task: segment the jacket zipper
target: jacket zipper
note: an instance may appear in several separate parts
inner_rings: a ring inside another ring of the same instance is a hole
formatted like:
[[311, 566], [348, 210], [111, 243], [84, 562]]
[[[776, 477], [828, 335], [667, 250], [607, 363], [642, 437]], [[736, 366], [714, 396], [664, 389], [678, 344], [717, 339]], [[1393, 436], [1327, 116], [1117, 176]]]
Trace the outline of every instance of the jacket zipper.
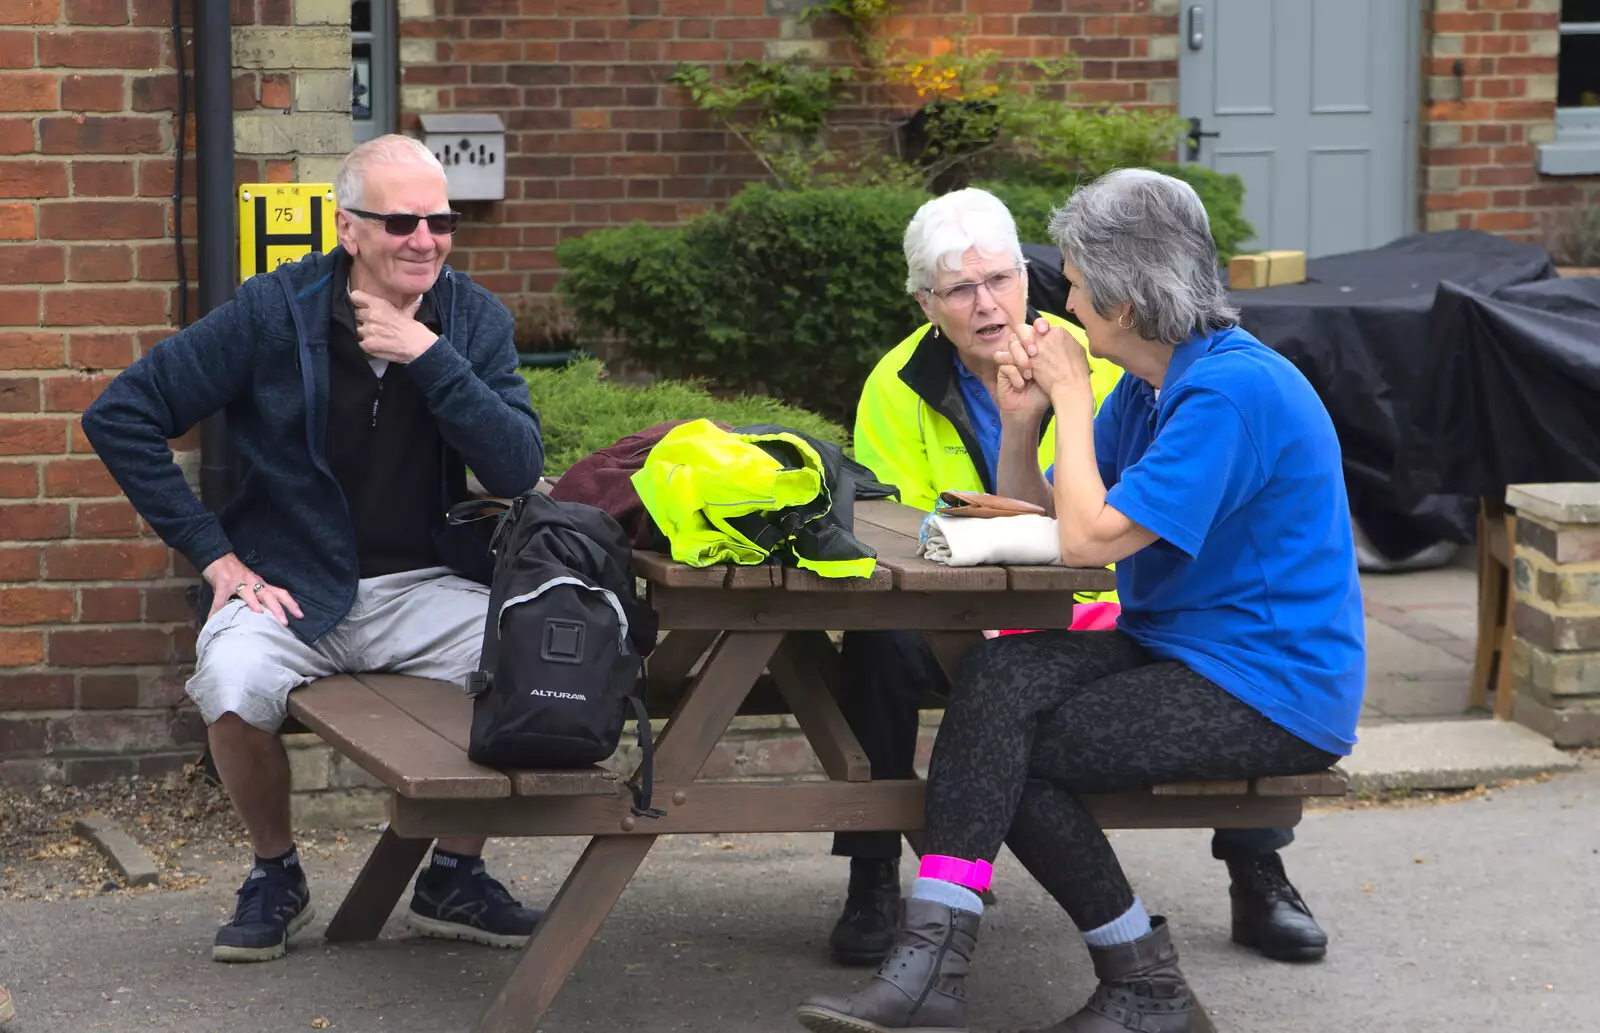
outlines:
[[375, 429], [378, 425], [378, 417], [385, 381], [383, 377], [378, 377], [377, 389], [372, 402], [370, 418], [371, 418], [371, 427]]

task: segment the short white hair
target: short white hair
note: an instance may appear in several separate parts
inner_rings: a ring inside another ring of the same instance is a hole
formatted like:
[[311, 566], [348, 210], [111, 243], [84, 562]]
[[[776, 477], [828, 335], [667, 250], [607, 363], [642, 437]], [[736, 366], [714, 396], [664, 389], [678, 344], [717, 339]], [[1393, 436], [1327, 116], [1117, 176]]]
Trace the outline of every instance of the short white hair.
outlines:
[[400, 134], [387, 134], [362, 143], [345, 156], [334, 178], [333, 185], [336, 202], [341, 208], [361, 208], [364, 203], [364, 187], [368, 170], [375, 165], [411, 164], [434, 168], [443, 176], [444, 169], [437, 157], [418, 139]]
[[1113, 171], [1076, 190], [1065, 205], [1053, 213], [1047, 230], [1066, 260], [1079, 268], [1097, 314], [1106, 319], [1116, 305], [1130, 303], [1134, 327], [1144, 339], [1176, 346], [1198, 332], [1223, 329], [1238, 322], [1239, 312], [1230, 304], [1218, 274], [1218, 256], [1205, 207], [1191, 185], [1181, 180], [1143, 167]]
[[993, 194], [978, 188], [966, 188], [937, 197], [922, 205], [908, 226], [904, 238], [904, 250], [908, 267], [907, 292], [913, 294], [932, 289], [938, 270], [954, 271], [960, 268], [966, 251], [974, 249], [985, 257], [1004, 255], [1014, 258], [1018, 269], [1025, 268], [1025, 263], [1014, 218], [1003, 202]]

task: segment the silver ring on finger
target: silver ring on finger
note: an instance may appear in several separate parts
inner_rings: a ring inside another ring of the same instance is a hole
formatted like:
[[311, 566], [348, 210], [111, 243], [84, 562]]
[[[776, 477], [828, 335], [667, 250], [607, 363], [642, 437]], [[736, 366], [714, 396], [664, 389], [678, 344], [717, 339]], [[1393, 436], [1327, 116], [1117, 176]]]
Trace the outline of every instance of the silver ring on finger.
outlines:
[[263, 590], [265, 586], [262, 582], [258, 582], [251, 586], [253, 592], [259, 592]]

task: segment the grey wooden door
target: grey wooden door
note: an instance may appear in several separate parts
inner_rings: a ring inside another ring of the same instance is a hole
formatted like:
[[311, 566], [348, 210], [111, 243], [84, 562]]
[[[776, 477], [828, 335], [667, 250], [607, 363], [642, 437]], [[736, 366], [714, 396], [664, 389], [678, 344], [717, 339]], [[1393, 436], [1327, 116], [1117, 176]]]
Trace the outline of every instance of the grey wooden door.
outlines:
[[1203, 135], [1193, 160], [1244, 179], [1246, 213], [1258, 233], [1251, 249], [1303, 249], [1310, 257], [1376, 247], [1410, 231], [1415, 221], [1415, 193], [1410, 150], [1420, 15], [1414, 0], [1209, 0], [1180, 6], [1180, 114], [1199, 121]]

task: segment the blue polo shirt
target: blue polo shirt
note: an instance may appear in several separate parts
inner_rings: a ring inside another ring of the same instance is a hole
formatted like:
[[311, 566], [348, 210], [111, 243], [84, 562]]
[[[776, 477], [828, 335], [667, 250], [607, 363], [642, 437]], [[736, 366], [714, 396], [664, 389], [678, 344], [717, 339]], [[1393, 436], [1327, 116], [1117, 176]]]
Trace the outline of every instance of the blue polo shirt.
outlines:
[[1318, 749], [1345, 756], [1354, 744], [1366, 673], [1363, 611], [1339, 446], [1328, 412], [1310, 385], [1291, 363], [1238, 327], [1193, 338], [1176, 348], [1158, 396], [1145, 380], [1124, 376], [1094, 421], [1096, 454], [1111, 506], [1159, 536], [1159, 541], [1117, 564], [1117, 586], [1123, 609], [1118, 627], [1160, 658], [1180, 661]]
[[1000, 414], [996, 403], [979, 377], [966, 368], [958, 355], [953, 355], [953, 361], [957, 374], [958, 387], [984, 462], [989, 474], [989, 483], [997, 484], [997, 468], [1002, 432]]
[[[997, 405], [980, 378], [970, 372], [957, 355], [953, 360], [957, 373], [958, 387], [984, 463], [989, 475], [989, 483], [998, 487], [998, 461], [1002, 438], [1001, 416]], [[1044, 471], [1044, 478], [1053, 484], [1053, 462]]]

